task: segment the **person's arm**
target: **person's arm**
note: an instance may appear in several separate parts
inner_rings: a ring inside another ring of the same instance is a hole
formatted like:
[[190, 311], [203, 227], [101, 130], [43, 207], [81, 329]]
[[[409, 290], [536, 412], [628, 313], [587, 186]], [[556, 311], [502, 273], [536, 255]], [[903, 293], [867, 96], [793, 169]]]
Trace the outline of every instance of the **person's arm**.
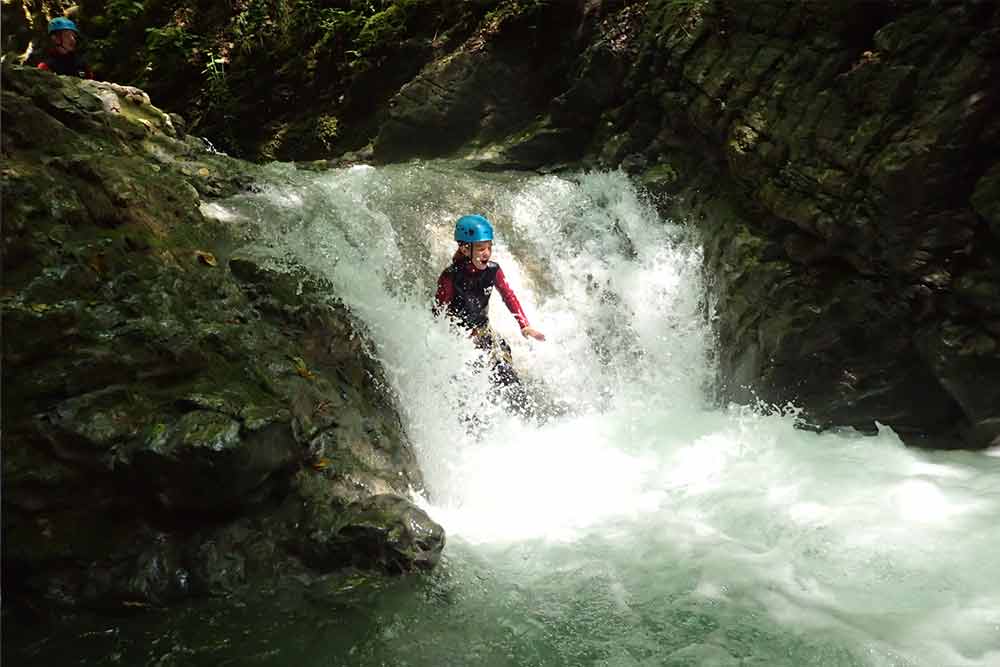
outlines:
[[451, 275], [448, 271], [445, 271], [439, 276], [437, 290], [435, 296], [435, 302], [432, 308], [433, 315], [437, 315], [446, 310], [454, 295], [454, 285]]
[[517, 298], [512, 289], [507, 282], [502, 269], [498, 267], [496, 277], [496, 286], [505, 304], [510, 312], [514, 315], [515, 319], [520, 327], [522, 335], [540, 340], [545, 340], [545, 335], [531, 327], [525, 314]]

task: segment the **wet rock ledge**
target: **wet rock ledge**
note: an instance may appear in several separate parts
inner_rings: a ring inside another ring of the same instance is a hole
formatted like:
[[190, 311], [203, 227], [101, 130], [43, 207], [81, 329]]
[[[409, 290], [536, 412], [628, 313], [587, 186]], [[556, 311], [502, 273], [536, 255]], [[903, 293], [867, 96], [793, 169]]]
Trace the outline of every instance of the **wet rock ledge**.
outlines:
[[434, 567], [444, 543], [443, 530], [407, 499], [422, 479], [392, 402], [379, 387], [382, 370], [363, 349], [363, 330], [323, 284], [269, 270], [240, 248], [245, 242], [220, 223], [203, 218], [198, 207], [206, 199], [233, 193], [254, 183], [255, 167], [205, 150], [198, 140], [184, 136], [178, 120], [152, 107], [140, 90], [3, 66], [3, 208], [3, 582], [6, 606], [126, 609], [165, 604], [194, 595], [238, 593], [241, 587], [271, 585], [281, 576], [304, 576], [355, 567], [397, 573]]

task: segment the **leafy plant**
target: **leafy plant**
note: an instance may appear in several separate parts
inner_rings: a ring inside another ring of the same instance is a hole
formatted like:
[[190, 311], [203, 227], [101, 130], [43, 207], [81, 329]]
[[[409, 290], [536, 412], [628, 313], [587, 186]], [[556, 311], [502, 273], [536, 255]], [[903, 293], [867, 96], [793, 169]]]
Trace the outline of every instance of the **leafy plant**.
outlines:
[[105, 16], [112, 22], [118, 24], [129, 21], [142, 13], [145, 8], [143, 2], [138, 0], [110, 0], [106, 4]]
[[337, 34], [354, 36], [359, 32], [364, 22], [363, 17], [354, 12], [337, 9], [324, 9], [320, 14], [317, 23], [323, 33], [333, 35]]
[[323, 145], [328, 150], [332, 149], [334, 143], [340, 134], [339, 121], [337, 117], [330, 115], [322, 115], [315, 121], [315, 131], [316, 137]]
[[235, 16], [232, 22], [231, 33], [239, 49], [247, 52], [264, 47], [267, 41], [275, 35], [277, 23], [271, 15], [270, 9], [266, 0], [250, 0], [244, 9]]
[[231, 93], [227, 80], [225, 66], [226, 62], [224, 58], [218, 55], [210, 53], [205, 68], [201, 71], [205, 78], [204, 92], [206, 93], [206, 101], [208, 110], [227, 105], [231, 100]]
[[166, 71], [172, 71], [177, 68], [177, 64], [191, 59], [193, 50], [199, 42], [199, 38], [183, 27], [175, 25], [169, 25], [161, 28], [147, 28], [145, 48], [148, 60], [148, 68]]

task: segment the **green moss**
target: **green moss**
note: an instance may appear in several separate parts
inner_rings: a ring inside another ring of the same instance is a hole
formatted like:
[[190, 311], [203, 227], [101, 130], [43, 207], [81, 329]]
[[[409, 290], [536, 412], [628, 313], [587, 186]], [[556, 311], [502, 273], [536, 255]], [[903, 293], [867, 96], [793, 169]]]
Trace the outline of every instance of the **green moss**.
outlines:
[[641, 176], [641, 180], [647, 185], [664, 186], [674, 185], [680, 179], [680, 175], [673, 165], [668, 163], [661, 163], [645, 171]]
[[381, 48], [394, 41], [400, 39], [404, 32], [406, 19], [406, 14], [402, 7], [395, 4], [373, 15], [366, 20], [358, 36], [358, 42], [362, 49], [370, 51]]

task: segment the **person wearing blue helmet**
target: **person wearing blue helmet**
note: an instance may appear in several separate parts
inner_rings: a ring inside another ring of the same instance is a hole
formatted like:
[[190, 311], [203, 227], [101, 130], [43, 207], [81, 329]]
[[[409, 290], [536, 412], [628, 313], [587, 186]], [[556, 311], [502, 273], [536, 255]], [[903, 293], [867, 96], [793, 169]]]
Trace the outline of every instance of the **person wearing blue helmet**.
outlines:
[[36, 66], [40, 69], [53, 72], [60, 75], [75, 76], [88, 79], [94, 79], [93, 73], [86, 61], [78, 50], [79, 31], [75, 23], [68, 18], [60, 16], [52, 19], [48, 25], [48, 33], [51, 45], [42, 61]]
[[[458, 219], [453, 236], [458, 245], [451, 264], [441, 274], [438, 280], [434, 310], [435, 314], [444, 313], [469, 331], [477, 347], [488, 353], [492, 369], [492, 377], [496, 384], [507, 387], [521, 387], [513, 368], [510, 345], [490, 327], [488, 316], [489, 300], [494, 288], [498, 290], [505, 304], [519, 325], [523, 336], [544, 342], [546, 336], [531, 326], [516, 296], [508, 283], [500, 266], [492, 260], [493, 228], [488, 219], [481, 215], [465, 215]], [[520, 399], [515, 398], [511, 402], [517, 405]]]

